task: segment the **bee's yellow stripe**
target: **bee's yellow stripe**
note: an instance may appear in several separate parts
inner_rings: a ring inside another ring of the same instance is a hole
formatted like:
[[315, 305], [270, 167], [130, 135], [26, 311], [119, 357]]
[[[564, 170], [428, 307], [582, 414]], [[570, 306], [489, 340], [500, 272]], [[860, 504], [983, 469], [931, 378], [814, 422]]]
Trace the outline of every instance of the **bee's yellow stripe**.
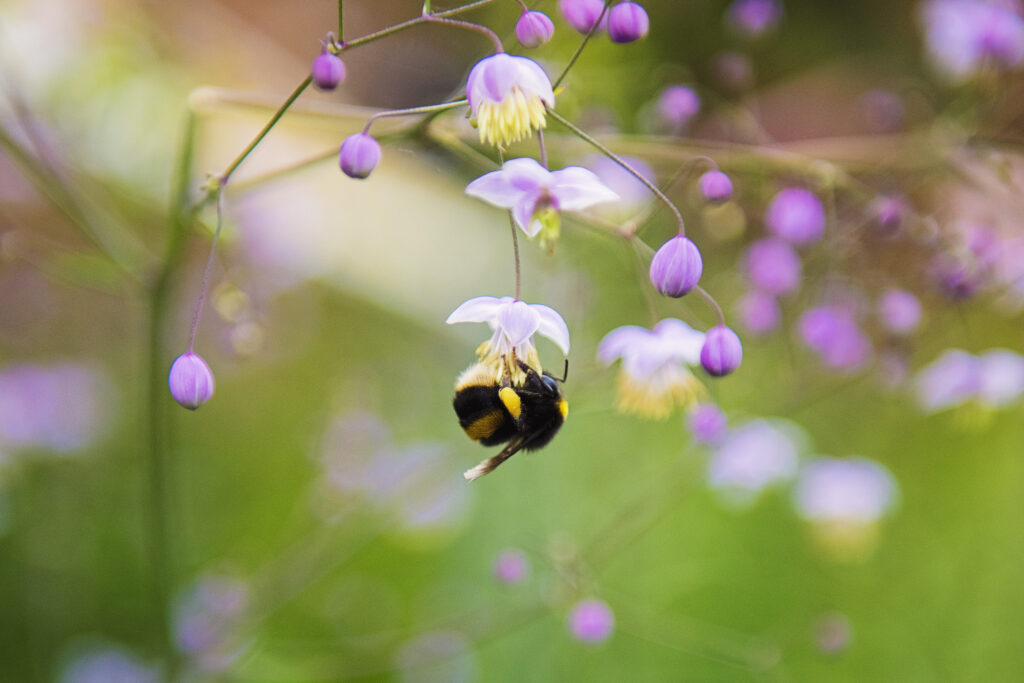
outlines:
[[520, 396], [510, 387], [504, 387], [499, 392], [499, 398], [514, 419], [518, 419], [521, 413], [522, 407]]
[[468, 437], [473, 440], [480, 440], [488, 437], [495, 433], [502, 424], [505, 418], [503, 414], [497, 411], [493, 411], [477, 419], [467, 426], [463, 428]]

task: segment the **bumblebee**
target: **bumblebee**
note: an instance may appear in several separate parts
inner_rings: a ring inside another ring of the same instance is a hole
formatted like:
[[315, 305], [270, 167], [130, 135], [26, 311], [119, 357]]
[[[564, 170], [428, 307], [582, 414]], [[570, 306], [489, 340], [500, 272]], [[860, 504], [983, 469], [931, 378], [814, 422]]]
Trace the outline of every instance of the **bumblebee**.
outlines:
[[562, 395], [559, 386], [567, 377], [568, 364], [561, 380], [545, 371], [541, 374], [525, 362], [514, 357], [515, 362], [522, 371], [521, 380], [514, 383], [509, 373], [500, 381], [495, 381], [493, 368], [481, 363], [469, 367], [457, 380], [453, 405], [460, 425], [469, 438], [488, 447], [508, 442], [503, 450], [465, 473], [466, 480], [473, 480], [492, 471], [519, 450], [535, 450], [547, 445], [563, 425], [568, 413], [568, 403]]

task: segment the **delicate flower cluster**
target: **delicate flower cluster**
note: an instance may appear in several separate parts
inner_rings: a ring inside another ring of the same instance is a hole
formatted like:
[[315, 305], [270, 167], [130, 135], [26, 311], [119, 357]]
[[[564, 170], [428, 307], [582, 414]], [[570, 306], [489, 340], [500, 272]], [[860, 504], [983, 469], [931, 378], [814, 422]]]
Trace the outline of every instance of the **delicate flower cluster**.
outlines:
[[922, 5], [922, 16], [930, 55], [936, 66], [953, 81], [964, 81], [976, 76], [987, 66], [1004, 69], [1017, 69], [1024, 63], [1024, 24], [1018, 4], [990, 0], [931, 0]]
[[504, 146], [520, 140], [546, 125], [546, 107], [555, 107], [555, 98], [549, 78], [537, 63], [527, 58], [498, 53], [479, 61], [471, 71], [467, 81], [466, 94], [472, 113], [472, 120], [478, 129], [481, 142], [489, 145]]

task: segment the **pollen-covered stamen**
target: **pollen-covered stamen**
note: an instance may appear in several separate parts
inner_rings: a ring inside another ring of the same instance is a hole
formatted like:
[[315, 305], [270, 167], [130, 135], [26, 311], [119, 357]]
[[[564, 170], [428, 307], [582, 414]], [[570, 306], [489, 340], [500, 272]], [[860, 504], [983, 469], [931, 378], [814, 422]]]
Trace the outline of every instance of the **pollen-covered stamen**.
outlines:
[[480, 104], [475, 117], [481, 142], [490, 145], [507, 145], [532, 136], [532, 131], [546, 126], [545, 104], [536, 96], [528, 96], [520, 88], [516, 88], [500, 102], [485, 102]]
[[503, 146], [520, 140], [531, 135], [533, 130], [543, 128], [546, 124], [546, 107], [554, 107], [554, 95], [550, 80], [538, 64], [527, 58], [499, 53], [481, 60], [472, 70], [467, 81], [466, 94], [472, 113], [472, 120], [478, 128], [481, 142], [497, 146]]

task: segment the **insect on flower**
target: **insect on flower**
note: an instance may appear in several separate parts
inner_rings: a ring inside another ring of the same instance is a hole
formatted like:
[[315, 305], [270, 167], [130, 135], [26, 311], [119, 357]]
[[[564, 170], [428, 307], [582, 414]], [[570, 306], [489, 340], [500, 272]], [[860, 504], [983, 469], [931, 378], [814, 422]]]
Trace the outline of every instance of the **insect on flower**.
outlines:
[[494, 331], [492, 338], [477, 349], [479, 360], [459, 376], [456, 382], [453, 404], [459, 423], [469, 438], [487, 447], [507, 443], [503, 450], [463, 474], [470, 482], [490, 472], [520, 450], [535, 450], [547, 445], [563, 425], [568, 413], [568, 405], [559, 388], [559, 383], [566, 380], [568, 365], [561, 379], [539, 369], [539, 358], [532, 341], [533, 334], [538, 332], [554, 341], [567, 354], [569, 346], [568, 329], [560, 315], [550, 307], [526, 303], [513, 298], [477, 297], [462, 304], [447, 319], [448, 324], [460, 322], [488, 322]]

